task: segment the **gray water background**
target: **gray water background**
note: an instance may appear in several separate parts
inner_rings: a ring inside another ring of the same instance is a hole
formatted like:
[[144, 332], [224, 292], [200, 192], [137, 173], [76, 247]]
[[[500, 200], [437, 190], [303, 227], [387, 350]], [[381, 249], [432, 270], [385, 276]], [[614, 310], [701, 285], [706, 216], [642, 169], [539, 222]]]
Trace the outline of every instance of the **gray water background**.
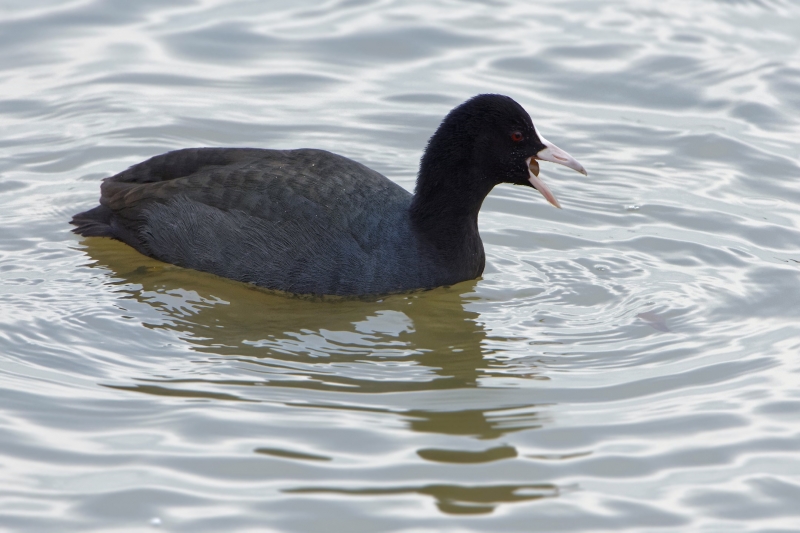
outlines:
[[[2, 0], [0, 13], [0, 530], [6, 532], [272, 532], [800, 531], [800, 4], [787, 1], [341, 1], [317, 2], [247, 1]], [[273, 296], [236, 283], [150, 260], [116, 242], [74, 236], [67, 223], [72, 214], [96, 205], [100, 180], [154, 154], [192, 146], [318, 147], [353, 157], [411, 189], [423, 145], [448, 109], [481, 91], [509, 94], [529, 110], [539, 131], [585, 164], [589, 177], [543, 163], [542, 174], [564, 207], [556, 210], [530, 189], [500, 186], [487, 199], [479, 221], [489, 263], [482, 279], [447, 288], [375, 301], [317, 302]]]

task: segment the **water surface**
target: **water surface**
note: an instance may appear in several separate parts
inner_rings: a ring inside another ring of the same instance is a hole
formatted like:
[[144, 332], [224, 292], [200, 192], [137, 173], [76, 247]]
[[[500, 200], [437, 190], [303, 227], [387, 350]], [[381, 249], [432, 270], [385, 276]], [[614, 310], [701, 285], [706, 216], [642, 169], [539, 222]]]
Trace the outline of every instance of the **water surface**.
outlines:
[[[449, 531], [797, 531], [800, 520], [800, 320], [800, 9], [796, 3], [773, 0], [698, 2], [334, 1], [323, 3], [188, 0], [173, 2], [5, 1], [0, 9], [0, 438], [0, 530], [17, 532], [248, 531], [314, 532]], [[541, 172], [565, 208], [555, 210], [531, 189], [499, 186], [486, 201], [479, 221], [488, 257], [484, 278], [427, 292], [368, 301], [312, 301], [273, 295], [244, 285], [153, 261], [114, 241], [75, 237], [67, 223], [72, 214], [96, 205], [100, 179], [165, 150], [196, 146], [315, 147], [339, 152], [376, 169], [410, 190], [424, 143], [449, 108], [482, 91], [509, 94], [529, 110], [539, 130], [586, 165], [588, 177], [543, 163]]]

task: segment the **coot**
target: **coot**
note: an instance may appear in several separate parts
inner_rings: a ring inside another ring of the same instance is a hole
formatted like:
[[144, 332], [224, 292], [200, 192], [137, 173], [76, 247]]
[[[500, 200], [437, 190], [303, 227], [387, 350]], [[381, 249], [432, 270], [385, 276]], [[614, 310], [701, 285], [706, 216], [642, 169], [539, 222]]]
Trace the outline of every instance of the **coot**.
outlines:
[[315, 295], [377, 295], [448, 285], [481, 276], [486, 261], [477, 223], [481, 203], [496, 184], [505, 183], [530, 186], [538, 190], [552, 205], [561, 206], [539, 177], [538, 159], [553, 162], [587, 174], [578, 161], [540, 136], [526, 111], [510, 97], [486, 93], [474, 97], [450, 111], [429, 141], [421, 161], [413, 195], [379, 173], [343, 156], [316, 149], [276, 150], [246, 148], [200, 148], [177, 150], [149, 159], [102, 181], [100, 205], [71, 219], [77, 234], [115, 238], [158, 260], [281, 291]]

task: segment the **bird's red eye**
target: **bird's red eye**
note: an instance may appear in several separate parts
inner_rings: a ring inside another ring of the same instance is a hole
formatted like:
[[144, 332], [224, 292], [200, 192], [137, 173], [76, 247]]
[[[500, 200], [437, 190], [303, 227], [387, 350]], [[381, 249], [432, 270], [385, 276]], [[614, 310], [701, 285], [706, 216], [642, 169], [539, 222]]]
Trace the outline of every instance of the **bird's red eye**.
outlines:
[[518, 142], [522, 141], [524, 136], [521, 132], [517, 131], [516, 131], [511, 134], [511, 138], [513, 142]]

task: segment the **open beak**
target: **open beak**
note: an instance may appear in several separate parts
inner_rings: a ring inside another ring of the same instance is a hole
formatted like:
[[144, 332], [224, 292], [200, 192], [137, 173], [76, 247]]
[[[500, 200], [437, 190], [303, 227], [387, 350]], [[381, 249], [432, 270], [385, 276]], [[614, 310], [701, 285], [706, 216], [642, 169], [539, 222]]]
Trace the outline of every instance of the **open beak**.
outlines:
[[563, 165], [576, 171], [584, 175], [588, 175], [583, 166], [576, 160], [566, 152], [548, 141], [536, 132], [540, 140], [545, 146], [533, 157], [526, 160], [529, 170], [529, 183], [543, 195], [546, 200], [557, 208], [561, 207], [554, 195], [539, 177], [539, 165], [537, 160], [547, 161]]

